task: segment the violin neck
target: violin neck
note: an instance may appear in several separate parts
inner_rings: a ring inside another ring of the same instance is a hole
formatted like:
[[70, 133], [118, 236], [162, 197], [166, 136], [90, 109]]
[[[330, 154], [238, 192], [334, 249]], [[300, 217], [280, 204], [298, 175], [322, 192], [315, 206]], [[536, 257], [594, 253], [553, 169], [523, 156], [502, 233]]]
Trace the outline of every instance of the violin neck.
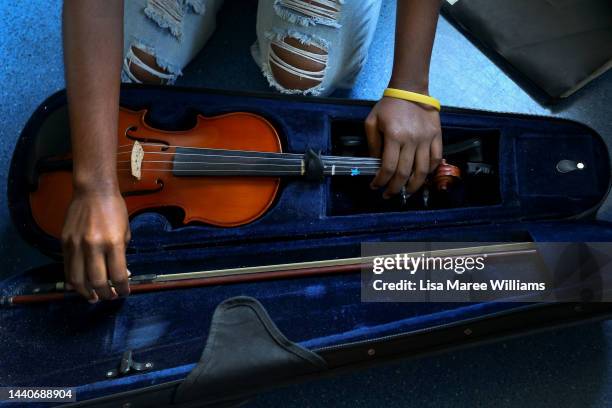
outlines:
[[375, 158], [314, 155], [312, 151], [306, 154], [265, 152], [181, 147], [176, 149], [173, 161], [173, 172], [175, 176], [272, 176], [276, 177], [287, 176], [308, 176], [312, 169], [313, 158], [316, 165], [318, 176], [373, 176], [380, 166], [380, 160]]
[[325, 176], [374, 176], [380, 167], [380, 159], [367, 157], [354, 157], [332, 156], [320, 156], [323, 164], [323, 172]]

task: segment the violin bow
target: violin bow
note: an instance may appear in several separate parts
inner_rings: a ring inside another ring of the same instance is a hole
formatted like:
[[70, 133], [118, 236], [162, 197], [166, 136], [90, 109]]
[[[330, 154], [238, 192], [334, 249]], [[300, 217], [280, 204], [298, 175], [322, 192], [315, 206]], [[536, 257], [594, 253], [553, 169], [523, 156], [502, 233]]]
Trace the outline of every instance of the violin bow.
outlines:
[[[355, 273], [359, 272], [364, 268], [369, 267], [374, 258], [382, 256], [393, 256], [398, 254], [381, 254], [373, 256], [313, 261], [281, 264], [199, 271], [171, 274], [149, 274], [132, 276], [129, 280], [130, 292], [134, 294], [150, 293], [161, 291], [229, 284], [253, 282], [281, 279]], [[512, 243], [414, 252], [404, 254], [409, 257], [418, 257], [425, 253], [432, 257], [445, 257], [454, 258], [481, 254], [490, 257], [499, 257], [529, 255], [537, 253], [535, 244], [531, 242]], [[80, 297], [76, 292], [67, 289], [64, 281], [50, 284], [44, 284], [35, 287], [28, 293], [0, 297], [0, 306], [8, 306], [45, 303]]]

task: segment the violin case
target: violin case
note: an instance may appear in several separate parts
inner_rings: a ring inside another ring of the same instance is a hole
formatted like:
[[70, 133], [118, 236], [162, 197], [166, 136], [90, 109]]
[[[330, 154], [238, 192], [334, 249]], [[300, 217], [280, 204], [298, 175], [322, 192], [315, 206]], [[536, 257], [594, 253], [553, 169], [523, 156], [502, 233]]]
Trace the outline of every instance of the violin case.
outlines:
[[[271, 388], [406, 357], [413, 357], [514, 335], [606, 317], [612, 313], [609, 303], [391, 303], [361, 302], [359, 272], [227, 284], [132, 295], [125, 299], [91, 305], [77, 298], [37, 305], [18, 305], [0, 308], [0, 386], [75, 387], [77, 399], [73, 406], [117, 407], [188, 406], [231, 406]], [[478, 139], [482, 159], [493, 167], [489, 177], [466, 182], [465, 198], [460, 206], [444, 208], [404, 208], [367, 188], [370, 179], [344, 178], [311, 181], [298, 178], [283, 180], [275, 203], [260, 219], [241, 227], [223, 228], [200, 224], [180, 225], [175, 214], [152, 211], [139, 214], [131, 220], [132, 239], [127, 256], [132, 276], [359, 257], [361, 242], [600, 242], [612, 240], [612, 224], [594, 217], [610, 186], [609, 152], [600, 136], [586, 125], [561, 119], [514, 114], [443, 108], [441, 116], [445, 146]], [[147, 124], [165, 130], [190, 129], [197, 114], [213, 116], [236, 111], [252, 112], [268, 119], [277, 128], [285, 152], [302, 153], [309, 149], [328, 154], [365, 154], [363, 122], [374, 102], [161, 87], [123, 86], [120, 105], [134, 110], [148, 109]], [[8, 203], [14, 224], [24, 240], [59, 261], [0, 281], [0, 296], [22, 292], [39, 283], [61, 281], [60, 242], [39, 230], [31, 215], [27, 193], [36, 187], [37, 164], [42, 158], [69, 152], [69, 133], [65, 92], [61, 91], [45, 100], [30, 118], [18, 141], [10, 168]], [[555, 170], [559, 160], [575, 160], [586, 164], [584, 170], [564, 173]]]

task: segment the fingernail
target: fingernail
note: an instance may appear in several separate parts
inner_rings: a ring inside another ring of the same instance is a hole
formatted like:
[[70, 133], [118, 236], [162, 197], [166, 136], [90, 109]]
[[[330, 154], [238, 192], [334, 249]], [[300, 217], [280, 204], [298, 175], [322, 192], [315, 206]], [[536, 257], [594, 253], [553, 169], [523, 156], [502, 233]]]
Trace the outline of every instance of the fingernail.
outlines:
[[92, 290], [90, 293], [91, 293], [91, 297], [88, 300], [88, 301], [90, 304], [94, 304], [98, 302], [99, 300], [99, 298], [96, 292]]
[[112, 298], [113, 300], [118, 298], [118, 295], [115, 289], [116, 288], [111, 288], [112, 296]]

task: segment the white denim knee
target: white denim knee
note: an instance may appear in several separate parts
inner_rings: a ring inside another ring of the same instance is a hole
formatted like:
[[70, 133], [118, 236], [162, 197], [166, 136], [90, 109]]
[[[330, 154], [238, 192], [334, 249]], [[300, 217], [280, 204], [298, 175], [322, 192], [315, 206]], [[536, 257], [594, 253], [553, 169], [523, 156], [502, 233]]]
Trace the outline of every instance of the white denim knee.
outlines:
[[345, 2], [341, 0], [260, 0], [258, 8], [257, 41], [252, 48], [252, 54], [271, 86], [284, 93], [294, 94], [327, 95], [337, 88], [350, 85], [363, 65], [377, 23], [381, 0], [368, 0]]

